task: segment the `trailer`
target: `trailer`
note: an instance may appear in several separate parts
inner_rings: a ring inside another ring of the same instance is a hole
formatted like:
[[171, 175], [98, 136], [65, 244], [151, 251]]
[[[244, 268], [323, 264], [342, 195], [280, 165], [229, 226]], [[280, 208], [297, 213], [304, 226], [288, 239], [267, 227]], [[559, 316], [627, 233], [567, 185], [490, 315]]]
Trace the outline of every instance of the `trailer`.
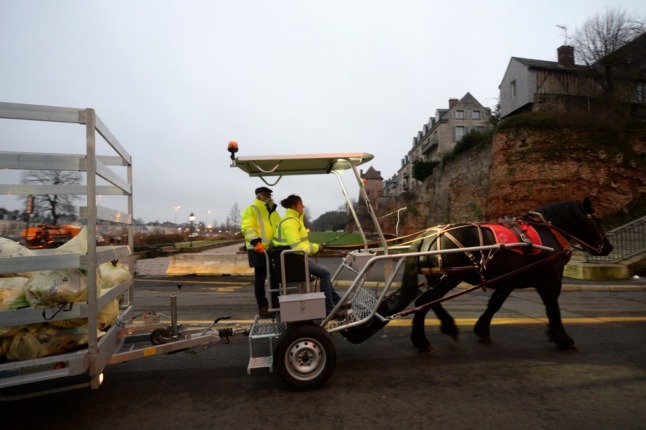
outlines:
[[[26, 335], [19, 341], [27, 340], [27, 328], [42, 336], [60, 337], [65, 329], [54, 328], [85, 321], [78, 345], [69, 345], [69, 350], [58, 353], [35, 352], [33, 358], [7, 360], [2, 358], [2, 346], [7, 346], [7, 337], [0, 336], [0, 384], [0, 400], [11, 400], [84, 387], [98, 389], [102, 382], [104, 368], [111, 364], [176, 351], [202, 349], [212, 344], [223, 343], [231, 336], [245, 330], [233, 326], [219, 330], [215, 327], [221, 317], [209, 326], [185, 329], [177, 324], [176, 293], [171, 296], [171, 305], [175, 312], [170, 318], [151, 312], [134, 316], [134, 242], [132, 164], [131, 156], [93, 110], [1, 102], [0, 119], [21, 121], [29, 125], [39, 122], [82, 125], [85, 139], [77, 144], [85, 150], [78, 154], [0, 151], [0, 169], [11, 172], [30, 171], [79, 172], [85, 179], [83, 185], [59, 184], [33, 184], [17, 183], [0, 185], [0, 193], [13, 196], [66, 195], [82, 196], [85, 200], [78, 211], [84, 234], [76, 235], [74, 249], [38, 249], [9, 256], [0, 254], [0, 280], [15, 274], [65, 273], [75, 275], [87, 288], [82, 300], [0, 311], [0, 332], [18, 328]], [[111, 264], [125, 266], [127, 275], [120, 278], [117, 284], [100, 290], [100, 269]], [[97, 247], [98, 228], [107, 226], [127, 233], [127, 241]], [[100, 325], [101, 311], [116, 302], [116, 317], [106, 328]], [[3, 148], [10, 147], [10, 142], [3, 142]], [[104, 205], [109, 200], [113, 206]]]

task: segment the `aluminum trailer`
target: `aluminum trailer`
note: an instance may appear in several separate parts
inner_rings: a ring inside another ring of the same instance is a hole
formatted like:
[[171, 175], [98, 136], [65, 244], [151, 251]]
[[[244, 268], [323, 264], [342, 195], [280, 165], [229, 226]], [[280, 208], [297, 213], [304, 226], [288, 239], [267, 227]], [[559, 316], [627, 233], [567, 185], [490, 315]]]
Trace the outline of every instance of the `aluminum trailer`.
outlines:
[[[24, 121], [29, 125], [39, 122], [82, 125], [85, 129], [85, 141], [78, 142], [83, 151], [77, 154], [0, 151], [0, 169], [17, 172], [24, 171], [62, 171], [79, 172], [85, 176], [85, 185], [64, 184], [48, 185], [16, 183], [12, 184], [0, 184], [0, 194], [13, 196], [64, 195], [83, 196], [85, 201], [80, 207], [80, 218], [87, 233], [86, 253], [58, 254], [49, 250], [38, 250], [29, 256], [0, 256], [0, 276], [19, 273], [52, 270], [81, 269], [87, 276], [87, 300], [79, 303], [66, 303], [46, 308], [28, 308], [0, 311], [0, 328], [25, 326], [83, 318], [87, 319], [87, 344], [72, 351], [38, 358], [9, 361], [0, 359], [0, 400], [8, 400], [85, 387], [96, 389], [101, 385], [104, 369], [107, 365], [162, 353], [206, 347], [211, 344], [222, 342], [221, 332], [212, 326], [178, 331], [175, 319], [169, 328], [157, 314], [142, 323], [134, 320], [134, 248], [132, 160], [130, 155], [93, 110], [0, 102], [0, 119]], [[130, 276], [101, 295], [97, 293], [97, 267], [113, 260], [126, 262]], [[100, 226], [105, 224], [127, 232], [127, 243], [111, 246], [95, 246]], [[119, 301], [118, 319], [103, 333], [98, 330], [98, 313], [115, 300]], [[109, 199], [119, 210], [98, 204]], [[228, 336], [239, 329], [231, 328], [223, 332]], [[13, 142], [3, 142], [1, 147], [8, 148]], [[153, 331], [156, 341], [153, 346], [149, 340], [153, 340]], [[143, 335], [146, 341], [137, 343]], [[21, 131], [28, 134], [32, 128]], [[166, 330], [172, 331], [165, 337]]]

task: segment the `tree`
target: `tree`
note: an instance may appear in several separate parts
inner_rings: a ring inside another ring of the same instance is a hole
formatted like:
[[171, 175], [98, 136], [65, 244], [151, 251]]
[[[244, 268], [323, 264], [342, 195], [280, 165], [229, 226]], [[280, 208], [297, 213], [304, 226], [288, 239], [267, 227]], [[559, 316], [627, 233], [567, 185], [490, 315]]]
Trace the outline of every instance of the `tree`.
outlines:
[[604, 58], [640, 35], [644, 32], [646, 27], [643, 20], [627, 15], [626, 11], [618, 9], [606, 9], [605, 14], [598, 14], [584, 23], [582, 27], [576, 30], [572, 40], [575, 51], [575, 56], [578, 62], [588, 65], [592, 65], [597, 63]]
[[[626, 75], [626, 68], [631, 66], [630, 56], [643, 57], [644, 54], [632, 53], [628, 56], [621, 52], [621, 48], [644, 33], [646, 26], [643, 20], [629, 16], [625, 11], [618, 9], [606, 9], [605, 14], [599, 14], [586, 21], [581, 28], [576, 30], [573, 40], [573, 44], [577, 61], [589, 66], [589, 71], [594, 80], [601, 88], [606, 107], [612, 107], [615, 88], [615, 81], [621, 76]], [[640, 67], [643, 63], [637, 61], [632, 67]]]
[[424, 161], [418, 160], [413, 163], [413, 169], [412, 176], [419, 181], [422, 181], [432, 174], [434, 170], [441, 162], [434, 160], [428, 161]]
[[[44, 214], [50, 213], [53, 224], [58, 224], [58, 220], [61, 216], [68, 215], [74, 216], [76, 212], [76, 207], [73, 202], [81, 197], [76, 195], [56, 194], [43, 194], [34, 196], [34, 210]], [[79, 172], [50, 170], [38, 170], [36, 171], [25, 171], [21, 173], [21, 183], [25, 184], [48, 185], [80, 185], [82, 182], [82, 177]]]
[[227, 220], [227, 227], [230, 228], [236, 227], [240, 227], [241, 221], [241, 211], [236, 201], [232, 207], [228, 215]]
[[346, 212], [340, 210], [338, 211], [329, 211], [325, 213], [312, 222], [311, 225], [312, 229], [318, 231], [334, 231], [343, 230], [348, 222], [349, 222], [350, 218]]

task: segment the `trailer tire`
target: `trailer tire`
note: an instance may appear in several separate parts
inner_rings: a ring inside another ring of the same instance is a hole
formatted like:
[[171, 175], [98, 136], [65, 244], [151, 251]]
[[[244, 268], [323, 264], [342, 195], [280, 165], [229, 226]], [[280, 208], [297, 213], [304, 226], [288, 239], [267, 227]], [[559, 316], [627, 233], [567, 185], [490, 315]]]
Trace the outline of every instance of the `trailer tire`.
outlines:
[[290, 388], [301, 390], [308, 390], [320, 388], [331, 376], [336, 364], [336, 350], [333, 340], [326, 330], [318, 325], [309, 323], [305, 324], [301, 323], [289, 326], [277, 343], [274, 356], [276, 360], [276, 372]]

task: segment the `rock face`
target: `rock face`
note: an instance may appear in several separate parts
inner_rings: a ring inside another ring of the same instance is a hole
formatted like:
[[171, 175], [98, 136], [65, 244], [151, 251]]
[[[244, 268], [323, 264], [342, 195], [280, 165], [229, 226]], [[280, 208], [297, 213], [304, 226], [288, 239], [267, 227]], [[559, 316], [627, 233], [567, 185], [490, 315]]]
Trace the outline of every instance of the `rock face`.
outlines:
[[[515, 129], [496, 133], [491, 145], [470, 150], [457, 156], [452, 161], [441, 166], [418, 188], [402, 197], [378, 199], [378, 213], [385, 213], [406, 206], [407, 210], [398, 227], [399, 234], [408, 234], [432, 225], [469, 221], [490, 221], [506, 216], [517, 216], [551, 202], [574, 199], [581, 200], [587, 196], [591, 197], [597, 214], [601, 217], [620, 212], [629, 204], [646, 197], [646, 138], [628, 138], [617, 133], [588, 131], [556, 130], [543, 131]], [[384, 219], [384, 232], [394, 231], [394, 219]]]

